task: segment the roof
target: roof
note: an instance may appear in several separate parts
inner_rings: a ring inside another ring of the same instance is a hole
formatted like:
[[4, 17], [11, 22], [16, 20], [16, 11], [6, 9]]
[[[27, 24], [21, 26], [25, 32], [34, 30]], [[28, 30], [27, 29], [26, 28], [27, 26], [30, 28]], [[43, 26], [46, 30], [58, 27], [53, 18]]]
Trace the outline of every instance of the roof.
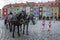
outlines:
[[36, 6], [40, 7], [41, 6], [58, 6], [58, 2], [54, 1], [49, 1], [44, 3], [42, 2], [37, 2], [39, 3], [31, 2], [21, 3], [9, 4], [6, 5], [2, 8], [7, 8], [12, 6], [15, 7], [21, 7], [32, 6]]

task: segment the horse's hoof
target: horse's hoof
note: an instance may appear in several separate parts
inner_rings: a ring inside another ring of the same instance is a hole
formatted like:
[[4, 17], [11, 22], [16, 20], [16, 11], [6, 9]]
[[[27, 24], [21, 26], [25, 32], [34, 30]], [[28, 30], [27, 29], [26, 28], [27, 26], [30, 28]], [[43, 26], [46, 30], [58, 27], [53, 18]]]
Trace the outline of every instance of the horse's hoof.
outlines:
[[22, 31], [22, 30], [23, 29], [19, 30]]
[[6, 29], [8, 29], [7, 26]]
[[20, 37], [20, 34], [17, 35]]
[[20, 33], [18, 33], [18, 36], [20, 36]]
[[24, 34], [24, 33], [23, 32], [23, 34]]
[[12, 32], [12, 29], [10, 29], [10, 32]]
[[8, 28], [8, 26], [4, 26], [6, 27], [7, 30]]
[[12, 32], [12, 30], [9, 31]]
[[25, 35], [30, 35], [28, 33]]
[[13, 38], [15, 37], [13, 36], [12, 36]]

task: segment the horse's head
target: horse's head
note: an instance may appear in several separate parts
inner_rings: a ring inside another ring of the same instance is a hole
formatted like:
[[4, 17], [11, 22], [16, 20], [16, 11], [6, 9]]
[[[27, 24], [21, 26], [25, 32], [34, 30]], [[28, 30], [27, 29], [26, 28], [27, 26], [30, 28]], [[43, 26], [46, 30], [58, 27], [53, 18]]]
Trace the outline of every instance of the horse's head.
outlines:
[[28, 15], [24, 12], [20, 12], [19, 16], [18, 17], [19, 21], [21, 24], [25, 22], [27, 19], [28, 21], [29, 16], [26, 16]]
[[19, 21], [21, 24], [25, 22], [24, 21], [25, 16], [23, 12], [21, 12], [18, 17], [19, 19]]

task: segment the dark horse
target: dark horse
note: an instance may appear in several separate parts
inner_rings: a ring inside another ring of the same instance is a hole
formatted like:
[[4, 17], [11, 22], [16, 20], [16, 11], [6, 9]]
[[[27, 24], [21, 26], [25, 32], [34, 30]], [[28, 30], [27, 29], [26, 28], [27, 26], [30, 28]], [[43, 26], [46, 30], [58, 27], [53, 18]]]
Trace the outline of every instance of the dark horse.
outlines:
[[25, 11], [23, 11], [15, 15], [10, 19], [12, 20], [8, 20], [10, 32], [12, 31], [13, 32], [12, 37], [14, 37], [15, 28], [17, 25], [18, 35], [19, 36], [20, 36], [19, 29], [19, 25], [21, 29], [22, 24], [23, 26], [23, 35], [25, 32], [24, 33], [25, 28], [25, 24], [27, 26], [26, 29], [26, 33], [28, 36], [28, 31], [29, 19], [31, 17], [27, 16], [27, 15]]
[[23, 35], [25, 33], [24, 30], [25, 30], [25, 26], [27, 26], [26, 29], [26, 33], [28, 36], [28, 28], [30, 20], [30, 17], [25, 13], [27, 12], [23, 11], [18, 15], [20, 16], [17, 16], [18, 21], [19, 19], [20, 25], [20, 29], [23, 24]]

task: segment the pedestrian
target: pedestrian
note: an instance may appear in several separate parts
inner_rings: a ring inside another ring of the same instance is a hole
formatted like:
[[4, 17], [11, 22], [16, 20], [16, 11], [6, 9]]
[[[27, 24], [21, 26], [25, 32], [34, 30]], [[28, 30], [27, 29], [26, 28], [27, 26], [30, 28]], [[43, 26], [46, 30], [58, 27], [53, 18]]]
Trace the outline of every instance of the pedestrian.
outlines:
[[42, 30], [44, 30], [45, 26], [45, 20], [43, 20], [42, 25]]
[[4, 19], [5, 26], [7, 23], [7, 18], [9, 17], [5, 16], [5, 21]]
[[49, 21], [48, 27], [48, 31], [50, 31], [51, 27], [51, 21]]

